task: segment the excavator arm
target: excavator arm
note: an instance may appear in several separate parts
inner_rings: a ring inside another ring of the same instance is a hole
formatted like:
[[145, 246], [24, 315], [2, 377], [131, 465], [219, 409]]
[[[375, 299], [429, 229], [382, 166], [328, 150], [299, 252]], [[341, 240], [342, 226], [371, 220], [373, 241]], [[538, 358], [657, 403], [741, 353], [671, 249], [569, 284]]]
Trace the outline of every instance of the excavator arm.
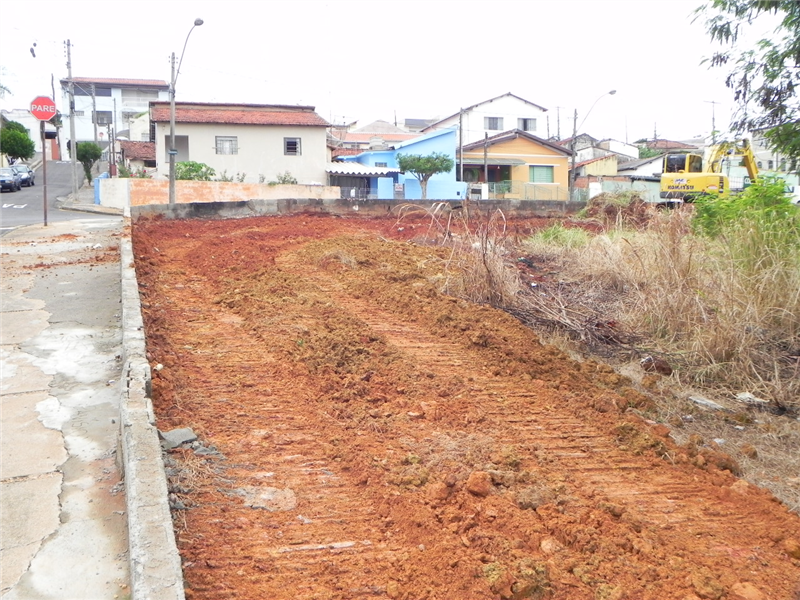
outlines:
[[745, 139], [735, 142], [723, 142], [711, 147], [711, 151], [707, 160], [708, 172], [717, 173], [721, 173], [723, 160], [729, 157], [740, 156], [751, 181], [755, 181], [758, 177], [758, 170], [756, 160], [751, 148], [749, 140]]

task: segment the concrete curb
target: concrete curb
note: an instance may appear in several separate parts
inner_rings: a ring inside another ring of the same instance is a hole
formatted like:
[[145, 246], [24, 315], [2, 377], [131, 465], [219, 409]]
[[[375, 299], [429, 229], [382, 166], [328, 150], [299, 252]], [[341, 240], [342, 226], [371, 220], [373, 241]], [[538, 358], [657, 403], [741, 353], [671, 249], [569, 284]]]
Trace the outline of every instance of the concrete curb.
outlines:
[[129, 554], [132, 600], [185, 600], [184, 587], [180, 557], [177, 549], [168, 499], [167, 482], [151, 399], [151, 372], [146, 356], [145, 337], [130, 235], [123, 234], [120, 244], [123, 348], [123, 375], [125, 382], [120, 408], [121, 450], [125, 479], [129, 537]]

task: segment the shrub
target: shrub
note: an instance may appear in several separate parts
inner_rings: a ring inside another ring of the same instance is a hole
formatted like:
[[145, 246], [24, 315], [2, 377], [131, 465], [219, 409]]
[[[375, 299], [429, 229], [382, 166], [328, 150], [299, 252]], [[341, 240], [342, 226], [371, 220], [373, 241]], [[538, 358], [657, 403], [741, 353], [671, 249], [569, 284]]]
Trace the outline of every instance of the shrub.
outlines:
[[281, 174], [278, 174], [276, 180], [271, 181], [267, 184], [269, 185], [294, 184], [298, 183], [297, 179], [288, 171]]
[[215, 170], [206, 164], [193, 161], [182, 161], [175, 165], [175, 179], [177, 180], [211, 181], [216, 174]]

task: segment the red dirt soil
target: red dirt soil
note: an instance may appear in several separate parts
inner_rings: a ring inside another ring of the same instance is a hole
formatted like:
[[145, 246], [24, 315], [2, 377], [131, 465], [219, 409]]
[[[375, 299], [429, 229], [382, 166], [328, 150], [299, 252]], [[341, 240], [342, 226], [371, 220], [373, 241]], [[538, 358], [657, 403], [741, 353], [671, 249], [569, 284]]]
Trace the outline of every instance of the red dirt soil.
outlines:
[[[424, 221], [399, 225], [392, 219], [345, 219], [314, 214], [218, 221], [139, 221], [132, 230], [153, 378], [153, 396], [160, 430], [191, 426], [203, 444], [171, 450], [168, 465], [173, 501], [186, 507], [173, 512], [188, 598], [348, 599], [353, 598], [440, 599], [548, 598], [578, 600], [800, 599], [800, 519], [766, 492], [735, 478], [736, 464], [696, 439], [690, 447], [676, 447], [667, 428], [637, 416], [649, 401], [607, 365], [572, 360], [501, 311], [441, 295], [437, 285], [446, 275], [448, 249], [406, 241], [429, 227]], [[510, 225], [522, 234], [542, 224], [521, 221]]]

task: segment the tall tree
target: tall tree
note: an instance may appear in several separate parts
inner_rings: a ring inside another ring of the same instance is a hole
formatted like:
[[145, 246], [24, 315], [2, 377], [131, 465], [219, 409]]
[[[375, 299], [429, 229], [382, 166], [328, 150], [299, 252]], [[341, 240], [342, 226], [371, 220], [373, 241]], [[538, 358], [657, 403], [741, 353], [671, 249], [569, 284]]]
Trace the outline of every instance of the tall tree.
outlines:
[[87, 179], [90, 184], [92, 181], [92, 166], [102, 157], [102, 150], [99, 145], [98, 145], [93, 142], [79, 142], [77, 145], [76, 159], [82, 164]]
[[33, 157], [35, 152], [35, 145], [33, 141], [30, 137], [26, 128], [18, 122], [13, 121], [9, 121], [3, 124], [3, 128], [0, 132], [0, 153], [5, 154], [11, 159], [15, 160], [22, 159], [24, 160]]
[[[773, 148], [788, 157], [796, 170], [800, 161], [800, 104], [797, 93], [800, 82], [800, 0], [707, 0], [706, 4], [697, 9], [697, 15], [705, 17], [706, 28], [712, 40], [720, 43], [724, 47], [710, 58], [711, 66], [730, 68], [725, 84], [733, 91], [738, 107], [732, 127], [738, 132], [762, 130]], [[753, 46], [742, 48], [737, 45], [741, 37], [757, 23], [761, 24], [770, 19], [777, 23], [773, 36], [757, 41]]]
[[397, 154], [398, 167], [404, 172], [410, 172], [418, 179], [420, 183], [423, 200], [427, 199], [427, 186], [428, 182], [432, 176], [439, 173], [448, 172], [454, 168], [454, 161], [447, 154], [435, 152], [429, 155], [410, 155]]

